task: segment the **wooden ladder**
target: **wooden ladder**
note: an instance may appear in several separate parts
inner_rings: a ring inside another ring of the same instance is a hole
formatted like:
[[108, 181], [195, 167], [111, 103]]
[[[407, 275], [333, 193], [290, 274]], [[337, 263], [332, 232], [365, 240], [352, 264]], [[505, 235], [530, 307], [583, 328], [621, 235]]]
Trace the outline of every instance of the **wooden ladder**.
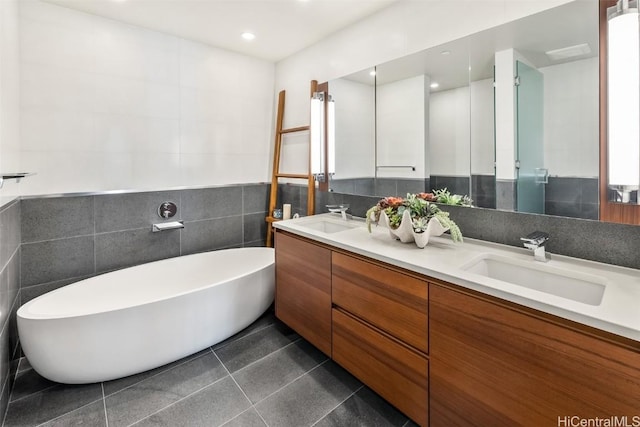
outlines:
[[[311, 151], [309, 148], [308, 170], [308, 174], [289, 174], [280, 172], [280, 163], [283, 139], [283, 135], [287, 134], [310, 131], [310, 125], [291, 128], [283, 129], [283, 124], [285, 104], [285, 90], [279, 91], [275, 136], [275, 145], [268, 214], [265, 219], [267, 223], [267, 228], [266, 247], [273, 247], [273, 230], [272, 223], [279, 220], [273, 217], [273, 212], [277, 205], [278, 183], [281, 178], [306, 180], [308, 188], [307, 197], [307, 215], [313, 215], [315, 211], [315, 181], [311, 171]], [[312, 80], [310, 86], [310, 99], [318, 88], [318, 81]], [[310, 145], [310, 136], [309, 138], [309, 147]]]

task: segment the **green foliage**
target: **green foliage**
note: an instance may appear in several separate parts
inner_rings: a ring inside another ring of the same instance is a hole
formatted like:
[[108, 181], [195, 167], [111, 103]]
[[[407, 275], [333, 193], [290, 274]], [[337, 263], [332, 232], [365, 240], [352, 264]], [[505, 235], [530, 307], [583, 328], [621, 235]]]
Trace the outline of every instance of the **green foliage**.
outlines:
[[[371, 232], [371, 225], [379, 222], [381, 212], [384, 211], [389, 219], [390, 227], [395, 229], [400, 226], [404, 212], [409, 211], [414, 231], [419, 233], [426, 231], [430, 219], [435, 217], [444, 227], [448, 227], [453, 241], [456, 242], [463, 242], [463, 237], [461, 231], [455, 222], [449, 218], [449, 213], [442, 211], [435, 203], [431, 203], [418, 194], [407, 194], [406, 198], [389, 197], [382, 199], [374, 206], [367, 211], [366, 220], [369, 232]], [[445, 188], [440, 194], [451, 196]], [[449, 200], [458, 200], [459, 196], [455, 196]]]
[[470, 197], [466, 195], [464, 196], [455, 194], [451, 194], [446, 187], [440, 190], [433, 190], [433, 194], [437, 202], [439, 203], [451, 205], [472, 206], [473, 201]]

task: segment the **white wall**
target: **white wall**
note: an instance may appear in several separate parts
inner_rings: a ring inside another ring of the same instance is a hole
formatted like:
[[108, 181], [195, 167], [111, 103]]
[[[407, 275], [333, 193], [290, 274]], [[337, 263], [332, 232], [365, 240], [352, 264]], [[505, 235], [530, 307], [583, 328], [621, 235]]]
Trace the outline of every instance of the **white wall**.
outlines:
[[551, 176], [572, 177], [599, 177], [599, 58], [590, 58], [584, 60], [574, 61], [563, 64], [545, 67], [539, 69], [544, 75], [544, 140], [545, 164]]
[[335, 101], [336, 121], [335, 125], [336, 145], [336, 173], [333, 179], [343, 179], [375, 176], [375, 146], [374, 131], [375, 123], [374, 86], [343, 79], [337, 79], [330, 82], [329, 91]]
[[20, 183], [23, 194], [33, 194], [124, 189], [151, 189], [264, 181], [269, 179], [274, 79], [274, 64], [171, 36], [37, 1], [25, 0], [20, 2], [21, 92], [21, 169], [38, 174]]
[[428, 128], [425, 122], [428, 116], [428, 92], [429, 80], [427, 76], [422, 75], [378, 86], [376, 91], [377, 159], [377, 166], [415, 166], [415, 172], [407, 168], [392, 169], [384, 168], [379, 168], [377, 172], [378, 177], [424, 178], [429, 176], [429, 165], [426, 161], [428, 141]]
[[[403, 0], [395, 3], [389, 7], [281, 61], [276, 64], [276, 90], [286, 89], [288, 98], [285, 119], [286, 126], [295, 126], [308, 123], [309, 107], [308, 85], [310, 80], [326, 81], [344, 76], [366, 68], [428, 48], [544, 10], [569, 2], [569, 0], [464, 0], [457, 1], [444, 0]], [[306, 152], [302, 150], [290, 158], [290, 169], [302, 168], [300, 159], [305, 159]]]
[[471, 146], [470, 121], [470, 100], [468, 87], [460, 87], [449, 90], [432, 93], [430, 97], [430, 113], [429, 117], [430, 125], [430, 159], [432, 175], [459, 176], [470, 176], [470, 150]]
[[494, 115], [494, 96], [493, 79], [478, 80], [470, 83], [471, 122], [471, 170], [472, 174], [491, 175], [495, 173], [494, 165], [495, 161]]
[[[0, 172], [4, 173], [11, 172], [20, 172], [19, 145], [20, 138], [19, 77], [19, 59], [18, 0], [1, 0], [0, 5]], [[7, 180], [0, 191], [0, 198], [10, 198], [18, 194], [18, 187], [14, 180]]]

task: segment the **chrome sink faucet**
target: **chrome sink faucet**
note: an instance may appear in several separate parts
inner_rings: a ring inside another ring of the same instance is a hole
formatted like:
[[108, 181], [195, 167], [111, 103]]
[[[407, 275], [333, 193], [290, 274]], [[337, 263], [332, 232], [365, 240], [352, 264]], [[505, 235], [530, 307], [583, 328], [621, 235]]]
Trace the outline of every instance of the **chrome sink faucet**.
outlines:
[[534, 254], [534, 258], [536, 261], [545, 262], [549, 261], [550, 255], [545, 252], [545, 244], [549, 238], [549, 234], [544, 232], [539, 231], [535, 231], [525, 237], [521, 237], [521, 240], [526, 248], [533, 250]]

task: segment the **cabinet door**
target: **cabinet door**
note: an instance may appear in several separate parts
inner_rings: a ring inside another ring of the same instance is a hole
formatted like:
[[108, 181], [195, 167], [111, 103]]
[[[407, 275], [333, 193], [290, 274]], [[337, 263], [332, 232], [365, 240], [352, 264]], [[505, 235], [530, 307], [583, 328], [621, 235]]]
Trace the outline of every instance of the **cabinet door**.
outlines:
[[275, 243], [276, 255], [276, 284], [275, 307], [277, 317], [327, 355], [331, 356], [331, 251], [327, 249], [293, 236], [277, 231]]
[[498, 304], [489, 299], [479, 298], [455, 290], [431, 284], [430, 291], [430, 399], [431, 426], [545, 426], [574, 425], [571, 416], [581, 419], [606, 418], [627, 416], [628, 426], [640, 413], [640, 352]]
[[349, 256], [334, 252], [332, 265], [333, 303], [362, 319], [423, 352], [428, 354], [428, 283], [406, 274]]
[[354, 317], [334, 308], [333, 313], [333, 359], [383, 397], [422, 426], [428, 425], [428, 361], [424, 356], [382, 333], [375, 330]]

